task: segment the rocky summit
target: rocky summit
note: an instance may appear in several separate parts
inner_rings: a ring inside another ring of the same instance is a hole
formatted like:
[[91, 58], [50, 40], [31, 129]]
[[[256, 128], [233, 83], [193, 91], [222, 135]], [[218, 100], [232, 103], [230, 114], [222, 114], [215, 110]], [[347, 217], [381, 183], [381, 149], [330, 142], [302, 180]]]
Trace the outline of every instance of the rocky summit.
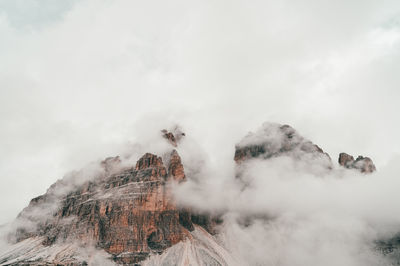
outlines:
[[[194, 228], [192, 224], [181, 225], [179, 212], [172, 197], [170, 189], [167, 184], [169, 180], [182, 181], [185, 177], [179, 155], [175, 150], [171, 154], [171, 159], [169, 165], [164, 165], [162, 159], [156, 155], [147, 153], [138, 160], [135, 167], [124, 169], [108, 176], [103, 179], [87, 182], [78, 189], [69, 193], [62, 198], [58, 208], [51, 218], [41, 223], [32, 231], [25, 228], [18, 228], [17, 235], [17, 241], [21, 241], [31, 237], [44, 237], [42, 244], [48, 246], [58, 243], [79, 239], [81, 243], [86, 244], [93, 243], [113, 256], [114, 260], [121, 263], [135, 263], [145, 259], [150, 252], [159, 252], [179, 242], [189, 235], [188, 229]], [[43, 195], [40, 200], [33, 199], [27, 209], [22, 212], [19, 218], [30, 219], [24, 215], [41, 203], [46, 203], [46, 198], [51, 199], [51, 195]], [[118, 160], [115, 158], [104, 161], [103, 165], [109, 167], [108, 163], [115, 164]]]
[[[39, 239], [43, 248], [64, 243], [72, 243], [78, 240], [80, 245], [92, 245], [103, 250], [111, 255], [112, 260], [118, 263], [131, 265], [140, 262], [151, 254], [160, 253], [164, 250], [191, 236], [190, 231], [194, 231], [196, 223], [210, 231], [210, 223], [207, 216], [199, 215], [192, 215], [188, 209], [178, 209], [172, 196], [171, 189], [171, 182], [184, 182], [186, 178], [180, 156], [176, 150], [172, 149], [171, 153], [165, 156], [169, 163], [164, 163], [161, 157], [148, 153], [144, 154], [133, 167], [122, 167], [120, 157], [110, 157], [100, 163], [102, 170], [94, 180], [88, 181], [60, 196], [65, 188], [60, 181], [52, 186], [47, 193], [31, 200], [29, 206], [22, 211], [15, 222], [22, 225], [17, 227], [14, 240], [17, 244], [30, 239]], [[12, 254], [0, 259], [1, 264], [9, 261], [16, 265], [20, 264], [37, 265], [41, 263], [22, 256], [22, 260]], [[163, 131], [163, 136], [176, 148], [176, 138], [172, 133]], [[69, 256], [67, 265], [83, 263]], [[48, 215], [44, 221], [35, 215]], [[61, 257], [57, 264], [63, 264]], [[48, 216], [49, 210], [53, 212]]]
[[[178, 186], [190, 177], [186, 176], [182, 160], [178, 152], [179, 143], [185, 134], [177, 128], [172, 132], [163, 129], [160, 135], [171, 144], [170, 152], [161, 155], [146, 153], [138, 159], [135, 165], [124, 165], [120, 157], [108, 157], [92, 170], [73, 173], [51, 186], [45, 194], [31, 200], [30, 204], [22, 211], [14, 222], [9, 238], [10, 246], [0, 257], [0, 265], [107, 265], [113, 263], [124, 265], [239, 265], [223, 245], [215, 238], [219, 233], [219, 225], [223, 224], [223, 219], [186, 208], [179, 207], [172, 191], [172, 186]], [[236, 146], [234, 158], [238, 167], [251, 160], [265, 160], [281, 156], [289, 156], [297, 160], [304, 160], [309, 163], [320, 162], [329, 172], [334, 168], [329, 155], [318, 146], [300, 135], [297, 131], [287, 125], [265, 123], [259, 130], [244, 137]], [[364, 173], [375, 172], [375, 167], [369, 157], [358, 157], [355, 161], [352, 156], [342, 153], [339, 157], [339, 164], [347, 168], [356, 169]], [[90, 174], [93, 178], [81, 178]]]
[[301, 136], [295, 129], [288, 125], [282, 125], [275, 123], [264, 123], [262, 127], [256, 132], [251, 132], [246, 136], [236, 145], [235, 150], [234, 161], [238, 164], [254, 159], [266, 159], [283, 156], [288, 156], [294, 159], [306, 161], [312, 164], [316, 163], [322, 165], [328, 169], [332, 169], [332, 162], [330, 156], [326, 153], [317, 145]]

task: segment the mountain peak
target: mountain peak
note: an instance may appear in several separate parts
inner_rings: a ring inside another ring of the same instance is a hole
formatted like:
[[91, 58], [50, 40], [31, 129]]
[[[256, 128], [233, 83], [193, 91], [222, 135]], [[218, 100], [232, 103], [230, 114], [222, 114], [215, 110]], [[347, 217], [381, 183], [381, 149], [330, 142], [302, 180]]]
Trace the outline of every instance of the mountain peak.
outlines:
[[288, 125], [283, 125], [276, 123], [265, 123], [255, 132], [251, 132], [240, 141], [236, 146], [234, 159], [238, 164], [255, 158], [264, 159], [268, 159], [274, 157], [285, 156], [289, 156], [295, 159], [302, 160], [310, 160], [311, 163], [314, 160], [318, 160], [324, 164], [326, 168], [332, 168], [332, 163], [329, 155], [322, 150], [319, 146], [301, 136], [295, 129]]
[[162, 158], [150, 153], [146, 153], [137, 161], [135, 169], [137, 170], [141, 170], [152, 167], [163, 167], [163, 165]]

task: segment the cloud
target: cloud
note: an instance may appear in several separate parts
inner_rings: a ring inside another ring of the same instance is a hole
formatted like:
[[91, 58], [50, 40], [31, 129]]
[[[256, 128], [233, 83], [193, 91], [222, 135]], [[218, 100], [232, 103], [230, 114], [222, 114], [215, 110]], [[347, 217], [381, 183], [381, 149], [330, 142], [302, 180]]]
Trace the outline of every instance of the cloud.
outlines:
[[[302, 156], [299, 160], [295, 152], [267, 159], [254, 159], [235, 167], [240, 172], [240, 179], [232, 172], [233, 164], [215, 163], [205, 160], [198, 172], [187, 174], [189, 181], [176, 188], [176, 197], [179, 203], [192, 209], [222, 215], [225, 223], [219, 228], [222, 232], [218, 237], [242, 265], [391, 265], [392, 261], [377, 250], [376, 241], [389, 239], [398, 233], [400, 224], [398, 186], [399, 161], [398, 157], [371, 175], [362, 174], [355, 170], [350, 170], [337, 166], [332, 169], [326, 169], [323, 161], [316, 160], [311, 156]], [[260, 143], [260, 132], [267, 134], [263, 139], [279, 146], [280, 139], [278, 133], [263, 128], [245, 138], [246, 144], [251, 144], [250, 140]], [[183, 158], [184, 165], [194, 163]]]
[[[36, 6], [14, 4], [18, 1], [5, 1], [0, 16], [0, 119], [2, 126], [0, 133], [0, 201], [11, 204], [2, 204], [0, 224], [11, 221], [32, 198], [44, 193], [48, 187], [67, 172], [81, 168], [89, 162], [124, 153], [134, 143], [143, 141], [144, 137], [163, 128], [170, 121], [181, 123], [187, 134], [186, 147], [181, 150], [188, 173], [210, 184], [209, 200], [219, 209], [232, 209], [223, 202], [236, 202], [238, 184], [229, 181], [234, 174], [233, 153], [235, 144], [251, 129], [268, 120], [291, 124], [302, 132], [334, 157], [341, 151], [371, 156], [381, 170], [400, 149], [397, 112], [399, 55], [399, 5], [397, 1], [290, 1], [256, 1], [250, 5], [243, 1], [204, 2], [196, 4], [179, 1], [152, 1], [144, 3], [128, 1], [80, 1], [73, 4], [47, 3], [40, 5], [40, 16]], [[392, 183], [376, 181], [378, 176], [365, 180], [360, 177], [350, 177], [343, 183], [330, 176], [322, 181], [306, 175], [292, 181], [290, 171], [280, 180], [281, 170], [279, 166], [270, 181], [250, 172], [248, 178], [259, 186], [265, 186], [267, 191], [252, 191], [266, 194], [268, 202], [242, 193], [243, 202], [250, 201], [255, 207], [275, 213], [299, 211], [305, 216], [324, 207], [338, 209], [339, 215], [358, 208], [356, 221], [365, 220], [380, 224], [379, 217], [386, 221], [396, 221], [397, 217], [386, 204], [394, 194], [379, 192], [376, 188], [392, 190]], [[376, 201], [368, 201], [380, 215], [373, 218], [364, 201], [367, 194]], [[292, 167], [289, 162], [279, 161], [277, 165]], [[204, 172], [196, 173], [199, 165], [205, 166]], [[155, 144], [150, 150], [161, 151]], [[287, 198], [279, 199], [278, 191]], [[239, 203], [236, 212], [244, 207]], [[189, 203], [198, 199], [187, 198]], [[202, 188], [192, 184], [198, 191]]]

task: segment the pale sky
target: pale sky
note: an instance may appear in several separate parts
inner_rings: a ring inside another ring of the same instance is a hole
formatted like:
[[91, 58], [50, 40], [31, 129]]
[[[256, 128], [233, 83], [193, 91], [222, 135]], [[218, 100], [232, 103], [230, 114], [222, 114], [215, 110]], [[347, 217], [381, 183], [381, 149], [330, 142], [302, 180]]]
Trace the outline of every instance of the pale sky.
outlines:
[[0, 223], [10, 222], [28, 203], [30, 199], [44, 193], [48, 187], [67, 172], [79, 168], [92, 161], [118, 154], [129, 143], [140, 142], [140, 136], [173, 123], [181, 123], [187, 133], [194, 137], [212, 160], [233, 157], [234, 146], [249, 130], [253, 130], [266, 121], [290, 124], [303, 135], [323, 148], [336, 162], [339, 151], [370, 156], [376, 163], [378, 169], [400, 154], [399, 102], [400, 98], [400, 6], [399, 0], [385, 1], [354, 0], [346, 1], [215, 1], [97, 1], [0, 0], [0, 214]]

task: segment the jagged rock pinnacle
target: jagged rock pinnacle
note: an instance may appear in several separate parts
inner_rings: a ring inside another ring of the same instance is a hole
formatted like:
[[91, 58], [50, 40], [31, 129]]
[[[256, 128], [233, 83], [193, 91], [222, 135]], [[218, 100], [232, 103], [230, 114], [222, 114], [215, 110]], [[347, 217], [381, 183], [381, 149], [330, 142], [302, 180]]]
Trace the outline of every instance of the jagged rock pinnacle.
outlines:
[[177, 147], [180, 141], [185, 135], [177, 125], [172, 132], [169, 132], [169, 131], [165, 129], [161, 130], [161, 132], [163, 135], [163, 137], [169, 141], [169, 143], [175, 147]]
[[376, 168], [372, 160], [368, 157], [358, 156], [356, 160], [354, 160], [354, 157], [344, 152], [339, 154], [338, 163], [342, 166], [349, 169], [356, 169], [363, 173], [367, 174], [376, 171]]

